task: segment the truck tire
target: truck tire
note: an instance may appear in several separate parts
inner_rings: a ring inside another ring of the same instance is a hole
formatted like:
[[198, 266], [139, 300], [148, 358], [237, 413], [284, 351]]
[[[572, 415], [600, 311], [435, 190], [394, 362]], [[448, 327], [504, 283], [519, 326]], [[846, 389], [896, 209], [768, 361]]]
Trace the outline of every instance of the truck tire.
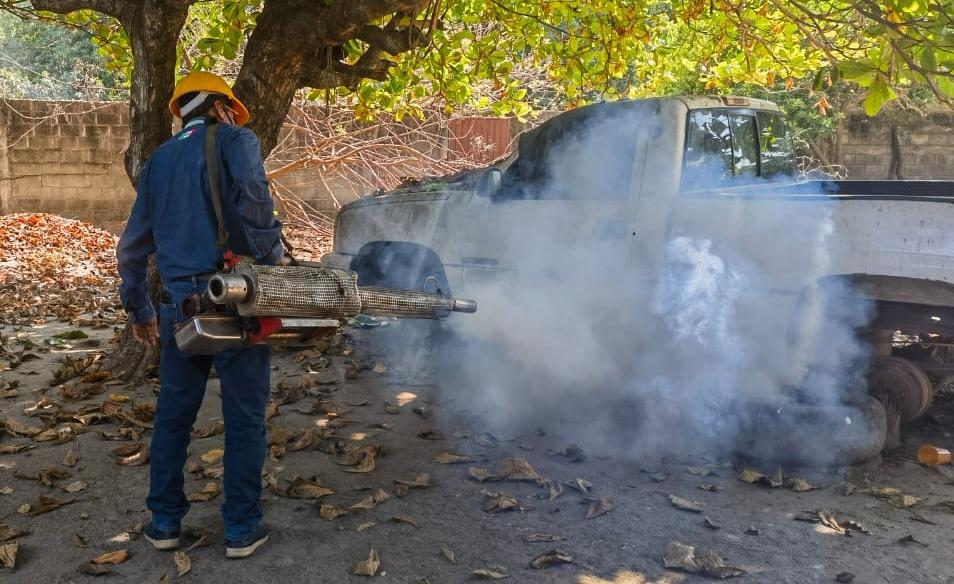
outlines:
[[830, 467], [858, 465], [877, 457], [885, 446], [887, 427], [885, 408], [878, 400], [870, 397], [858, 405], [849, 404], [822, 406], [791, 403], [760, 406], [753, 411], [737, 447], [737, 454], [757, 465], [781, 465], [803, 467]]

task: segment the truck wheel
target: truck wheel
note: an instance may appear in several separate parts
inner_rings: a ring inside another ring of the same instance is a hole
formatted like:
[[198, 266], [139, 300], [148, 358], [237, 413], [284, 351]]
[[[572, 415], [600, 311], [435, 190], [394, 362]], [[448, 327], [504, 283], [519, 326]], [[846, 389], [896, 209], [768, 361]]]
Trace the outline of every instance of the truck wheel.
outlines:
[[924, 371], [915, 363], [902, 357], [894, 356], [880, 356], [875, 359], [868, 372], [868, 393], [881, 401], [887, 408], [895, 408], [900, 413], [900, 423], [907, 423], [916, 419], [927, 411], [933, 395], [933, 385]]
[[870, 397], [858, 405], [813, 406], [795, 403], [757, 407], [743, 432], [743, 438], [737, 446], [737, 453], [744, 458], [760, 465], [781, 465], [803, 467], [828, 467], [860, 464], [878, 456], [884, 447], [887, 433], [887, 424], [884, 406], [876, 399]]

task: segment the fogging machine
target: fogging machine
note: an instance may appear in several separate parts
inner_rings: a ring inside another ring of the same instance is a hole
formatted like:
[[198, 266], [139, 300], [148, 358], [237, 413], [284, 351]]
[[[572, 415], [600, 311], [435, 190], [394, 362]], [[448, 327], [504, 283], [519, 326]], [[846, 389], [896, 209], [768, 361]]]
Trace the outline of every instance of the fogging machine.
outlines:
[[210, 278], [207, 289], [201, 296], [183, 304], [183, 311], [188, 319], [176, 327], [174, 335], [179, 349], [192, 354], [215, 354], [233, 348], [265, 343], [275, 345], [302, 342], [335, 332], [340, 321], [360, 314], [376, 316], [418, 319], [444, 319], [453, 312], [474, 313], [477, 308], [476, 302], [439, 294], [374, 287], [359, 287], [355, 272], [327, 268], [316, 265], [271, 266], [250, 264], [239, 264], [230, 270], [217, 273]]

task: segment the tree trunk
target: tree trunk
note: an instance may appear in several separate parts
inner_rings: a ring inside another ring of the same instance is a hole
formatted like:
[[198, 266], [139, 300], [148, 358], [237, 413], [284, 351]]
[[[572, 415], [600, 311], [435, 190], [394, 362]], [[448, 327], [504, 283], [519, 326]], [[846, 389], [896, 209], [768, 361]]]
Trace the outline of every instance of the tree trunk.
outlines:
[[[124, 5], [118, 16], [129, 38], [134, 60], [130, 94], [130, 142], [125, 155], [125, 169], [133, 185], [137, 184], [142, 165], [155, 149], [171, 136], [172, 116], [168, 109], [167, 103], [175, 83], [177, 41], [186, 19], [190, 2], [167, 0], [145, 0]], [[133, 338], [131, 327], [126, 326], [118, 347], [104, 361], [102, 368], [117, 377], [129, 381], [139, 381], [155, 369], [159, 357], [159, 349], [147, 349]], [[154, 266], [150, 260], [149, 275], [149, 288], [154, 305], [158, 307], [159, 280]]]
[[250, 110], [250, 120], [248, 127], [259, 137], [263, 159], [267, 156], [277, 143], [282, 126], [295, 94], [300, 85], [305, 55], [295, 46], [303, 40], [315, 45], [320, 45], [320, 39], [294, 39], [290, 33], [291, 23], [297, 13], [300, 17], [305, 8], [294, 5], [301, 3], [293, 0], [288, 2], [266, 2], [246, 47], [242, 66], [233, 87], [236, 95]]
[[146, 0], [122, 11], [120, 19], [129, 38], [134, 60], [131, 82], [130, 101], [130, 142], [125, 155], [125, 169], [132, 183], [136, 185], [142, 164], [151, 153], [171, 135], [172, 116], [167, 107], [167, 103], [175, 83], [177, 42], [188, 13], [189, 3], [163, 0]]

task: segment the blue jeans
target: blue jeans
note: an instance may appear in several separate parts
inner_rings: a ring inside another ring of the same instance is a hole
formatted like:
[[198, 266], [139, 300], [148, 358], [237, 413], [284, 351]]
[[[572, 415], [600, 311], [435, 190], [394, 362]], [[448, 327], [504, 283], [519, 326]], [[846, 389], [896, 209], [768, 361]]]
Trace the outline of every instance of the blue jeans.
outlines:
[[220, 380], [223, 416], [225, 424], [224, 485], [224, 502], [221, 509], [227, 539], [240, 539], [250, 534], [261, 520], [260, 498], [262, 481], [261, 474], [266, 452], [265, 411], [269, 397], [270, 347], [262, 345], [238, 349], [211, 356], [184, 353], [176, 347], [173, 335], [174, 325], [184, 320], [181, 308], [182, 300], [194, 292], [201, 293], [206, 283], [199, 281], [169, 283], [164, 289], [169, 302], [159, 306], [159, 324], [161, 344], [160, 371], [160, 393], [158, 397], [150, 450], [150, 489], [147, 502], [155, 527], [164, 530], [177, 530], [190, 507], [183, 489], [183, 471], [192, 427], [203, 399], [210, 368], [214, 364]]

